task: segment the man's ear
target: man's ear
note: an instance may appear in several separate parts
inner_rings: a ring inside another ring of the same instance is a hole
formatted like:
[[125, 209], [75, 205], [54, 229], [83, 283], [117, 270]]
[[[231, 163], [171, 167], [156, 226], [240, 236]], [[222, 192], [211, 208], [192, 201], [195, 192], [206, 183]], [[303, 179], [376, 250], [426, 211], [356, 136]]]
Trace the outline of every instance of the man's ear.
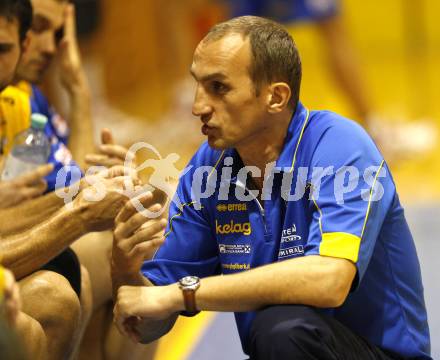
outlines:
[[273, 114], [278, 113], [282, 111], [288, 107], [289, 102], [291, 98], [291, 90], [288, 84], [281, 82], [276, 83], [272, 83], [269, 87], [268, 92], [268, 111]]

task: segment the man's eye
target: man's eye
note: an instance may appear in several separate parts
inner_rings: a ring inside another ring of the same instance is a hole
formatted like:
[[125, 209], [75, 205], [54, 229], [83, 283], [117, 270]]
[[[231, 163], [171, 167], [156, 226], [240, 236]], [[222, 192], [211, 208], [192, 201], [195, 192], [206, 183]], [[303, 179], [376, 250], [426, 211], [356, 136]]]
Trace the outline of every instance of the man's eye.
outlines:
[[49, 29], [50, 27], [50, 22], [45, 18], [36, 14], [32, 20], [31, 31], [37, 34], [39, 34]]
[[211, 87], [213, 92], [219, 94], [225, 94], [229, 89], [226, 85], [218, 81], [213, 81]]
[[11, 51], [13, 47], [13, 45], [7, 44], [0, 44], [0, 53], [5, 54], [3, 53], [7, 53]]

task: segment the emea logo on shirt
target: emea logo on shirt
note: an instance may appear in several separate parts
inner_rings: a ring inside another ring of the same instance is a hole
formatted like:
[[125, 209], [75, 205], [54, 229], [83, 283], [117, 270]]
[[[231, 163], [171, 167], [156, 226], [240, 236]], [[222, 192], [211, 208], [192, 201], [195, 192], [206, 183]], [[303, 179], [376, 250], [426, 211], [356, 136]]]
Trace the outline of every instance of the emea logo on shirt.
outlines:
[[289, 247], [284, 249], [280, 249], [279, 251], [278, 258], [280, 259], [296, 255], [302, 255], [304, 254], [304, 250], [302, 245], [298, 245], [298, 246]]
[[251, 251], [251, 245], [247, 244], [219, 244], [219, 252], [222, 254], [249, 254]]
[[241, 233], [247, 236], [251, 234], [252, 231], [250, 222], [242, 223], [234, 223], [233, 219], [232, 221], [231, 219], [230, 223], [223, 224], [219, 224], [217, 220], [216, 221], [216, 233], [219, 234], [223, 235], [237, 233]]
[[222, 212], [236, 212], [247, 211], [247, 204], [245, 203], [236, 203], [234, 204], [221, 204], [217, 205], [217, 211]]

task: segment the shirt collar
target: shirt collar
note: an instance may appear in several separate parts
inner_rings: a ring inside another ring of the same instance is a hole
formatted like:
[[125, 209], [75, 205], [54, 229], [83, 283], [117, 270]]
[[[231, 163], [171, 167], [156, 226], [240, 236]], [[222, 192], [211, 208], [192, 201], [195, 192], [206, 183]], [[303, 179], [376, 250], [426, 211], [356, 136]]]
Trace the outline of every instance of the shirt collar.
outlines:
[[304, 132], [309, 120], [310, 113], [308, 109], [303, 106], [301, 102], [298, 102], [295, 112], [293, 115], [287, 130], [283, 148], [276, 162], [275, 167], [276, 171], [287, 172], [291, 172], [294, 170], [295, 166], [296, 157], [299, 146], [303, 137]]

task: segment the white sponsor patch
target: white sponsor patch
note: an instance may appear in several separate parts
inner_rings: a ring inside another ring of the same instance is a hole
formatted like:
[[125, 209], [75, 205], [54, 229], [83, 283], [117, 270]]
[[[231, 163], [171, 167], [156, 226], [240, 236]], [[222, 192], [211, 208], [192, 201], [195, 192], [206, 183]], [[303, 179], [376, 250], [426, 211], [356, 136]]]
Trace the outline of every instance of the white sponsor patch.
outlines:
[[251, 245], [247, 244], [219, 244], [219, 252], [222, 254], [249, 254], [251, 251]]
[[295, 246], [279, 250], [278, 258], [280, 259], [296, 255], [302, 255], [304, 254], [304, 250], [302, 245], [297, 245], [299, 246]]
[[284, 228], [282, 232], [281, 243], [285, 243], [290, 242], [297, 241], [301, 240], [301, 236], [295, 234], [296, 232], [296, 226], [297, 225], [293, 224], [292, 227], [285, 229]]

